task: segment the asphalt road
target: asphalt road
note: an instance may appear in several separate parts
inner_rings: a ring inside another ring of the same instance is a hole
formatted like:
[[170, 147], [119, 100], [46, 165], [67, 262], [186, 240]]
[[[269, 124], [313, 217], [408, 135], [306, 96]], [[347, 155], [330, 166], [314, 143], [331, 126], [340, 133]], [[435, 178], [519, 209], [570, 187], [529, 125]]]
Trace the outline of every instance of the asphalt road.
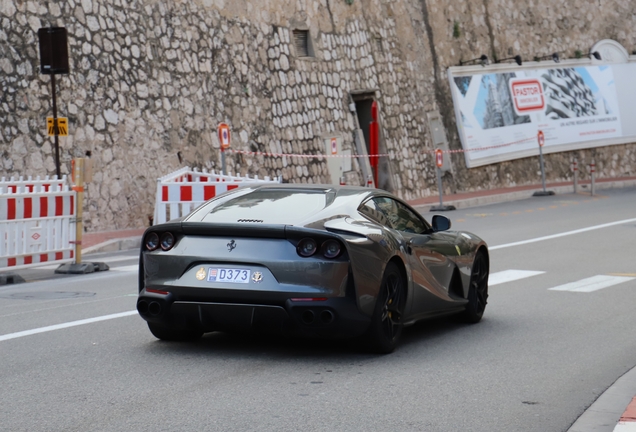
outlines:
[[[364, 353], [356, 343], [208, 334], [197, 343], [166, 343], [155, 340], [138, 315], [110, 316], [134, 310], [136, 289], [135, 252], [98, 257], [110, 261], [112, 271], [86, 276], [68, 276], [0, 288], [0, 431], [387, 431], [565, 431], [606, 388], [636, 364], [636, 313], [636, 189], [604, 190], [601, 196], [565, 195], [538, 198], [449, 212], [454, 228], [469, 230], [483, 237], [491, 247], [491, 283], [489, 304], [481, 324], [465, 325], [446, 319], [420, 323], [405, 330], [402, 344], [392, 355], [378, 356]], [[111, 318], [53, 330], [45, 327], [98, 317]], [[591, 293], [582, 290], [610, 284]]]

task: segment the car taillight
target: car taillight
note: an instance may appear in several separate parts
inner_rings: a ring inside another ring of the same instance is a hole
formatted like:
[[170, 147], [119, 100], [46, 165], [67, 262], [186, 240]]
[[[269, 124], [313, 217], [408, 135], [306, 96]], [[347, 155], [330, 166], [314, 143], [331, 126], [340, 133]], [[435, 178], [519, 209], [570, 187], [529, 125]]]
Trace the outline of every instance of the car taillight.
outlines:
[[335, 258], [340, 255], [341, 249], [340, 243], [336, 240], [326, 240], [322, 245], [321, 249], [323, 254], [326, 258], [331, 259]]
[[300, 256], [305, 257], [309, 257], [315, 254], [318, 248], [316, 241], [310, 238], [305, 238], [300, 241], [297, 246], [297, 251]]
[[166, 251], [170, 250], [174, 245], [174, 241], [175, 241], [174, 237], [171, 233], [167, 232], [161, 235], [160, 245], [163, 250]]
[[338, 240], [332, 239], [328, 239], [320, 243], [311, 238], [304, 238], [298, 242], [296, 249], [298, 254], [302, 257], [310, 257], [315, 255], [319, 250], [324, 257], [328, 259], [334, 259], [341, 255], [342, 251], [342, 245]]
[[145, 246], [148, 251], [153, 251], [157, 249], [159, 245], [159, 237], [157, 233], [153, 232], [151, 232], [146, 236], [145, 241]]

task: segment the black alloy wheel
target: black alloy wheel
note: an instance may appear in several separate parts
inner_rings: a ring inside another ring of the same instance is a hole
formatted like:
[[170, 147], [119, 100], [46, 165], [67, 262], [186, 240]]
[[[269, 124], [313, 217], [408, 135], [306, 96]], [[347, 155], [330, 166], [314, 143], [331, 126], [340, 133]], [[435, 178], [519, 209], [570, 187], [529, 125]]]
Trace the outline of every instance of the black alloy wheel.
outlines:
[[153, 323], [147, 322], [149, 329], [153, 335], [157, 338], [161, 340], [168, 341], [193, 341], [199, 339], [203, 335], [203, 331], [189, 330], [184, 330], [174, 329], [166, 327]]
[[403, 329], [403, 316], [406, 299], [405, 292], [405, 282], [401, 273], [397, 265], [393, 263], [389, 263], [386, 268], [381, 284], [380, 289], [370, 327], [367, 334], [369, 344], [373, 351], [384, 354], [393, 352], [397, 345]]
[[481, 320], [487, 304], [488, 292], [488, 284], [489, 270], [488, 261], [484, 253], [478, 252], [475, 257], [471, 274], [468, 296], [468, 302], [465, 310], [461, 316], [463, 320], [468, 323], [476, 323]]

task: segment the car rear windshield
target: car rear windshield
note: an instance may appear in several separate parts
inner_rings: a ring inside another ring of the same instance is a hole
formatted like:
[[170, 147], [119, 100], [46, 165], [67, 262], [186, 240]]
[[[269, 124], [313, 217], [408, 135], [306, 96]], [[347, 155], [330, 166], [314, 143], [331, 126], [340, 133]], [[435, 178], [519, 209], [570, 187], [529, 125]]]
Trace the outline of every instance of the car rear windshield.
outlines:
[[325, 208], [327, 201], [327, 190], [273, 189], [260, 189], [253, 192], [219, 203], [203, 218], [203, 222], [228, 223], [253, 223], [294, 225], [306, 219], [310, 216]]

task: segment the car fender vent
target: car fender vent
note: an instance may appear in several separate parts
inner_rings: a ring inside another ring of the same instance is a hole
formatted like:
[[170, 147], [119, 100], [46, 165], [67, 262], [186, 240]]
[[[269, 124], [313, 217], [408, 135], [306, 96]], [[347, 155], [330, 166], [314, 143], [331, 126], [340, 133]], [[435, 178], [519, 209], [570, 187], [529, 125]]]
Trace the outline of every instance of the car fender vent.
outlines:
[[242, 223], [263, 223], [263, 220], [251, 219], [238, 219], [237, 222]]

